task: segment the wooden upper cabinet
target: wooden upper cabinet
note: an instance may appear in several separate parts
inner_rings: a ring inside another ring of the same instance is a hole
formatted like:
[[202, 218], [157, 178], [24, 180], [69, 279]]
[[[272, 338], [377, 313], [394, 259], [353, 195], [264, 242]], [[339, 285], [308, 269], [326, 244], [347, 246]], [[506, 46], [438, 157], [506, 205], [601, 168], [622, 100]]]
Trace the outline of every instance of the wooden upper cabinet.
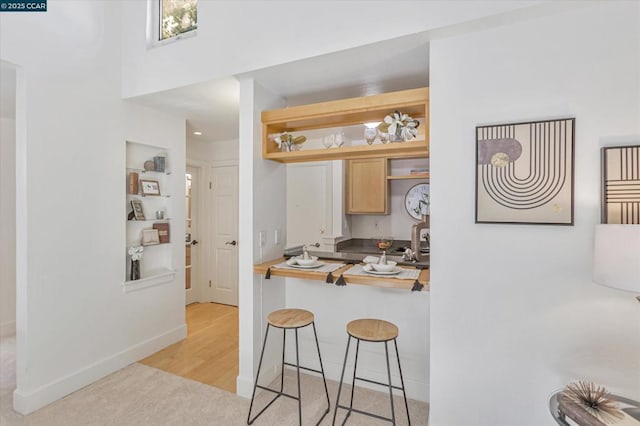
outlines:
[[370, 158], [364, 159], [347, 160], [346, 165], [346, 214], [389, 214], [388, 189], [389, 185], [387, 180], [388, 162], [387, 158]]
[[[297, 162], [373, 158], [406, 158], [428, 156], [429, 138], [429, 88], [421, 88], [381, 94], [292, 107], [262, 112], [262, 158], [286, 163]], [[424, 124], [419, 126], [419, 137], [409, 142], [366, 145], [344, 146], [339, 148], [323, 149], [305, 149], [304, 144], [300, 151], [288, 152], [280, 152], [277, 144], [273, 141], [274, 137], [285, 131], [293, 133], [316, 129], [329, 129], [357, 125], [369, 122], [379, 122], [396, 110], [409, 114], [412, 118], [424, 118]]]

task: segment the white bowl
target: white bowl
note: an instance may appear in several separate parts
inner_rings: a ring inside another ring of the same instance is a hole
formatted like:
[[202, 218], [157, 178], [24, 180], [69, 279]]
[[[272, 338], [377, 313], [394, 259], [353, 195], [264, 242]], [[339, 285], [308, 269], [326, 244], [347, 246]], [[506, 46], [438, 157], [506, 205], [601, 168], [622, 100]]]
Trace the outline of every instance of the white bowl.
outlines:
[[301, 266], [309, 266], [313, 265], [317, 262], [318, 258], [319, 257], [314, 256], [310, 256], [310, 258], [308, 259], [303, 259], [302, 257], [298, 257], [295, 259], [297, 264]]
[[378, 272], [389, 272], [393, 271], [397, 264], [397, 262], [393, 261], [387, 261], [387, 264], [383, 264], [373, 263], [370, 264], [373, 269]]

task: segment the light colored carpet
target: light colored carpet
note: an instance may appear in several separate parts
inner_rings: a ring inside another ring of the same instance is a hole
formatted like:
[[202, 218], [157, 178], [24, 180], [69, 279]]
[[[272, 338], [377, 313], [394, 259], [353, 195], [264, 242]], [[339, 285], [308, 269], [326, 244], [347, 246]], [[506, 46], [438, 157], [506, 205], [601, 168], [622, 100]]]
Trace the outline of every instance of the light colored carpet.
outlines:
[[[12, 410], [12, 392], [15, 385], [15, 361], [15, 340], [0, 342], [2, 353], [2, 371], [0, 377], [0, 426], [70, 426], [105, 425], [121, 426], [134, 425], [245, 425], [249, 401], [219, 389], [139, 364], [133, 364], [27, 416], [21, 416]], [[321, 378], [304, 374], [302, 378], [303, 424], [308, 425], [315, 424], [327, 407]], [[298, 425], [297, 401], [282, 396], [253, 424], [260, 426]], [[388, 394], [357, 388], [354, 401], [354, 407], [386, 416], [390, 415]], [[428, 404], [409, 400], [409, 407], [413, 425], [427, 425]], [[390, 423], [354, 413], [349, 418], [348, 425], [359, 426], [386, 425]], [[337, 383], [328, 381], [332, 410], [325, 418], [321, 425], [330, 425], [337, 391]], [[397, 425], [407, 425], [403, 402], [400, 397], [395, 397]], [[294, 372], [286, 372], [285, 377], [285, 392], [296, 394], [297, 390]], [[272, 396], [265, 391], [255, 398], [254, 413], [258, 412]], [[350, 396], [350, 386], [343, 386], [342, 405], [347, 404]], [[341, 423], [347, 411], [339, 410], [336, 424]], [[278, 380], [270, 386], [275, 388], [280, 385]], [[13, 343], [13, 359], [10, 349]]]

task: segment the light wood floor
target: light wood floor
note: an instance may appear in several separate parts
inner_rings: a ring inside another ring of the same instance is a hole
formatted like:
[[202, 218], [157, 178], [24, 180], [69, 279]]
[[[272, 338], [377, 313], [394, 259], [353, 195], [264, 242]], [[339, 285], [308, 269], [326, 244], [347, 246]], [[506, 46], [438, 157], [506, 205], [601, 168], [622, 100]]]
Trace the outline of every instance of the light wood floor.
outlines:
[[238, 307], [212, 303], [196, 303], [186, 306], [186, 321], [188, 329], [188, 335], [186, 339], [168, 347], [140, 361], [140, 363], [163, 370], [167, 372], [213, 386], [234, 393], [236, 392], [236, 380], [238, 373]]

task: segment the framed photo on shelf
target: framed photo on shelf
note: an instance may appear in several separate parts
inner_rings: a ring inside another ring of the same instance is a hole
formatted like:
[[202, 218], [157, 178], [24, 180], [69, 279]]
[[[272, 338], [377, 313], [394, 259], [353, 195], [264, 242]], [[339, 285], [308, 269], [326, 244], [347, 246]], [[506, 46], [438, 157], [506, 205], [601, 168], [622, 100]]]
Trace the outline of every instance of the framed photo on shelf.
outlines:
[[131, 204], [133, 211], [133, 215], [135, 220], [145, 220], [145, 216], [144, 215], [142, 202], [139, 200], [131, 200]]
[[141, 241], [143, 246], [160, 244], [160, 241], [158, 229], [143, 229], [142, 232], [142, 241]]
[[154, 180], [142, 180], [141, 178], [140, 182], [141, 190], [142, 195], [161, 195], [159, 186], [159, 182]]

